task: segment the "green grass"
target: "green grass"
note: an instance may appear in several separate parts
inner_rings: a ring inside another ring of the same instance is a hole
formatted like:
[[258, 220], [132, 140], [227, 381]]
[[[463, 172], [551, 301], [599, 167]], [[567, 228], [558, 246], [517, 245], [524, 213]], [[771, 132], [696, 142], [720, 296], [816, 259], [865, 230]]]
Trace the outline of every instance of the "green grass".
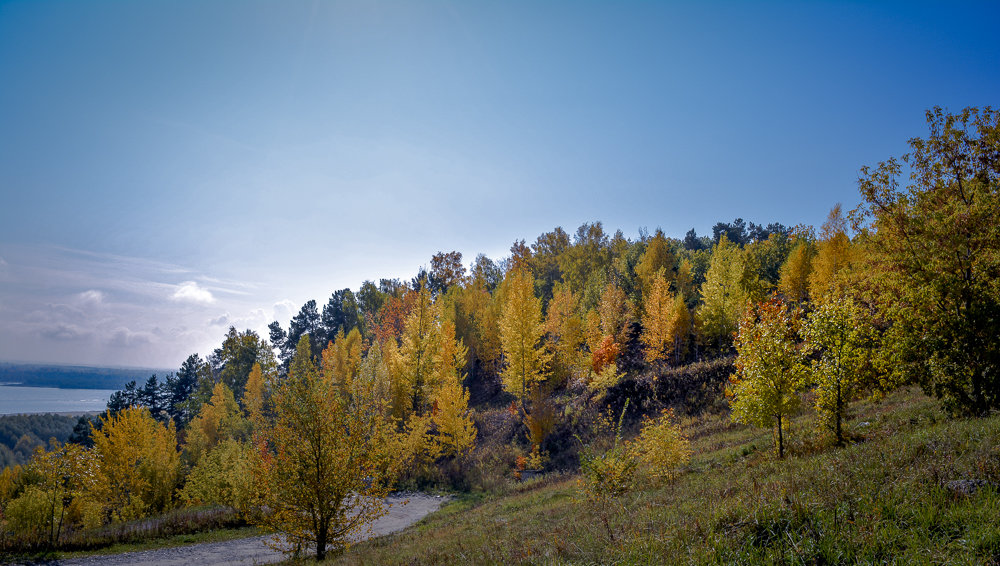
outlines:
[[985, 479], [1000, 485], [1000, 415], [985, 419], [947, 419], [935, 402], [913, 389], [899, 391], [878, 404], [858, 402], [848, 426], [856, 441], [840, 449], [814, 439], [814, 416], [807, 411], [793, 420], [789, 456], [780, 461], [775, 458], [770, 432], [732, 424], [724, 414], [707, 416], [684, 423], [695, 453], [686, 472], [670, 486], [637, 491], [617, 502], [606, 529], [596, 510], [580, 500], [575, 476], [558, 476], [527, 482], [506, 495], [462, 496], [409, 530], [354, 546], [331, 562], [339, 564], [508, 564], [512, 563], [637, 564], [689, 563], [784, 564], [886, 563], [891, 564], [1000, 564], [1000, 493], [986, 488], [969, 497], [955, 495], [943, 487], [944, 482], [959, 479]]

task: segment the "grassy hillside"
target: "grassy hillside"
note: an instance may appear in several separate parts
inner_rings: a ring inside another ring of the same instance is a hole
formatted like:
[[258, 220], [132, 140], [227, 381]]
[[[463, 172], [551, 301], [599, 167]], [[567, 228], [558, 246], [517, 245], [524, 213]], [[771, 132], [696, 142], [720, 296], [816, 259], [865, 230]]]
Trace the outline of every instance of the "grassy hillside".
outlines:
[[[793, 420], [790, 456], [780, 461], [775, 458], [769, 432], [732, 424], [725, 414], [706, 415], [684, 423], [695, 453], [684, 475], [667, 487], [637, 491], [625, 497], [607, 515], [607, 527], [598, 511], [580, 500], [575, 476], [554, 476], [510, 486], [503, 494], [465, 496], [409, 531], [355, 546], [333, 562], [345, 564], [561, 563], [901, 563], [1000, 564], [1000, 415], [985, 419], [954, 420], [946, 418], [935, 402], [913, 389], [898, 391], [879, 404], [859, 403], [850, 426], [855, 442], [842, 449], [812, 441], [814, 416], [808, 411]], [[991, 484], [968, 495], [949, 488], [949, 481], [985, 480]]]

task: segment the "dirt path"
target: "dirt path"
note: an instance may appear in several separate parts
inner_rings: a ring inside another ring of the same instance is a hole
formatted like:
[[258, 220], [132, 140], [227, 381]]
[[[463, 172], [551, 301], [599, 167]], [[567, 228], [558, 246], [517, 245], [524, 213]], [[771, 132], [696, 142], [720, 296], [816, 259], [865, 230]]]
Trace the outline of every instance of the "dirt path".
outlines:
[[[89, 566], [106, 565], [113, 566], [138, 564], [160, 566], [223, 565], [227, 566], [265, 564], [281, 561], [284, 555], [269, 548], [265, 543], [268, 536], [213, 543], [205, 543], [188, 546], [67, 560], [46, 561], [38, 564], [68, 566]], [[374, 536], [380, 536], [404, 529], [436, 510], [447, 500], [443, 497], [423, 494], [392, 495], [386, 500], [392, 504], [387, 515], [380, 518], [372, 526]]]

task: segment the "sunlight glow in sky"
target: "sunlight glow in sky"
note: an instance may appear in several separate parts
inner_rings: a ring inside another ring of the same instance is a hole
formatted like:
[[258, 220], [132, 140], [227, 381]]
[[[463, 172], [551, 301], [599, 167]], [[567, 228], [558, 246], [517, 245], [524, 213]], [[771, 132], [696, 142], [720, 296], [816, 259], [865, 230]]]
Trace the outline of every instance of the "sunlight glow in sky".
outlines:
[[189, 353], [208, 354], [231, 324], [263, 333], [274, 318], [284, 325], [308, 298], [324, 303], [332, 291], [382, 277], [408, 278], [437, 251], [459, 250], [470, 263], [479, 252], [501, 259], [513, 240], [597, 220], [634, 238], [641, 226], [679, 238], [692, 227], [704, 235], [717, 220], [819, 224], [837, 201], [854, 208], [858, 169], [906, 151], [906, 139], [925, 134], [923, 112], [936, 104], [951, 109], [1000, 104], [999, 5], [985, 2], [454, 2], [314, 1], [87, 2], [38, 0], [0, 3], [0, 359], [176, 368]]

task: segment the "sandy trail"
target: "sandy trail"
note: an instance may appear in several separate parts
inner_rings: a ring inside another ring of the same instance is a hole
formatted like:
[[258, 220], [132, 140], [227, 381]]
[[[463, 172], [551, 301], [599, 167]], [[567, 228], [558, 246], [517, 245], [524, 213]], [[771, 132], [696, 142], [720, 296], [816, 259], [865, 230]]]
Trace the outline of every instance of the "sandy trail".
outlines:
[[[31, 563], [64, 566], [131, 565], [136, 564], [160, 566], [221, 565], [225, 566], [265, 564], [278, 562], [286, 556], [269, 548], [264, 541], [271, 536], [263, 536], [215, 543], [202, 543], [188, 546], [66, 560], [56, 560]], [[392, 495], [386, 499], [391, 505], [388, 514], [375, 521], [372, 526], [373, 536], [380, 536], [401, 530], [415, 523], [427, 515], [437, 510], [447, 499], [443, 497], [423, 494]], [[358, 540], [369, 537], [365, 535]]]

